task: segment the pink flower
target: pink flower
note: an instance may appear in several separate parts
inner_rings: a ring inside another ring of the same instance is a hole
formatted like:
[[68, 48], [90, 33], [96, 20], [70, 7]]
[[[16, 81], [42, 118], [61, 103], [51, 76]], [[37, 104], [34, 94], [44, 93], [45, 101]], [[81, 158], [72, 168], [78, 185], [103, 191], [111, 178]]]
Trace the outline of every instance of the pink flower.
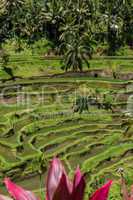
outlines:
[[112, 181], [108, 181], [108, 183], [107, 183], [95, 192], [90, 199], [91, 200], [107, 200], [108, 198], [110, 188], [112, 184]]
[[[50, 166], [48, 174], [46, 189], [46, 200], [83, 200], [84, 196], [84, 192], [86, 184], [85, 183], [85, 178], [83, 174], [81, 172], [79, 168], [75, 171], [73, 182], [69, 180], [69, 179], [63, 166], [61, 162], [58, 158], [54, 158], [51, 163]], [[12, 197], [16, 200], [38, 200], [32, 192], [28, 191], [27, 191], [13, 183], [10, 179], [6, 178], [5, 181], [4, 181], [8, 191]], [[111, 188], [112, 181], [109, 181], [109, 182], [95, 192], [90, 199], [91, 200], [107, 200], [109, 192], [110, 186]], [[3, 198], [5, 199], [0, 198], [0, 200], [11, 200], [9, 199]]]
[[9, 193], [13, 198], [13, 199], [18, 200], [38, 200], [38, 198], [36, 198], [34, 194], [30, 191], [25, 190], [11, 181], [9, 178], [5, 178], [4, 182]]
[[[69, 180], [64, 169], [64, 168], [59, 159], [55, 158], [54, 158], [51, 164], [49, 171], [47, 183], [47, 200], [83, 200], [85, 187], [86, 186], [85, 182], [85, 178], [84, 175], [82, 175], [79, 168], [76, 170], [74, 178], [73, 183]], [[112, 181], [109, 181], [109, 182], [95, 192], [90, 199], [91, 200], [107, 200], [109, 192], [110, 186], [111, 188]]]
[[85, 185], [85, 180], [84, 175], [82, 175], [79, 169], [79, 168], [76, 170], [74, 178], [73, 183], [69, 180], [64, 168], [62, 164], [58, 158], [54, 158], [51, 163], [48, 175], [47, 182], [47, 190], [46, 199], [49, 200], [69, 200], [83, 200]]

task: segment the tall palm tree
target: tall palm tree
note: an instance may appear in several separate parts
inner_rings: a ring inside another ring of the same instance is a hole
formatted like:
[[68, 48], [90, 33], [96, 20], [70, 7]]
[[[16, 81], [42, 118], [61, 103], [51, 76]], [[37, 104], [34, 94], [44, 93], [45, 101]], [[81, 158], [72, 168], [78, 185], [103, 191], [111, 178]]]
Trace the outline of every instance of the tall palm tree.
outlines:
[[76, 0], [74, 1], [69, 3], [69, 6], [64, 16], [65, 18], [65, 23], [60, 25], [62, 25], [59, 32], [61, 32], [60, 39], [61, 43], [60, 47], [60, 51], [64, 54], [64, 64], [63, 68], [67, 71], [68, 69], [72, 69], [74, 71], [78, 71], [78, 70], [82, 71], [84, 63], [89, 67], [89, 64], [88, 59], [92, 58], [93, 46], [94, 42], [92, 33], [91, 33], [89, 25], [90, 25], [90, 21], [92, 20], [92, 7], [91, 0], [87, 1], [83, 0]]
[[79, 70], [80, 72], [81, 70], [82, 72], [84, 63], [89, 67], [89, 64], [88, 59], [91, 59], [93, 51], [93, 46], [94, 42], [88, 34], [84, 33], [82, 36], [78, 37], [79, 36], [75, 34], [74, 38], [67, 43], [65, 44], [66, 52], [65, 51], [63, 62], [64, 60], [63, 70], [64, 68], [67, 72], [68, 69], [72, 69], [75, 72]]

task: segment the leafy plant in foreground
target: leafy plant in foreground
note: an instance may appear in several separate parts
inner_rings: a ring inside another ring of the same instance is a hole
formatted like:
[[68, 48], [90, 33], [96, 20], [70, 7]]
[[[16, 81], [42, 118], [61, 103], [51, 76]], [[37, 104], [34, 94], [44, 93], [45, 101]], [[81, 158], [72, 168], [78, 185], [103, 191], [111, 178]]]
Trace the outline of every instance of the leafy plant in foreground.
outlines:
[[[73, 182], [70, 181], [62, 164], [59, 159], [55, 158], [54, 158], [51, 163], [48, 174], [47, 182], [46, 187], [46, 200], [83, 200], [84, 196], [85, 186], [86, 186], [85, 177], [81, 172], [79, 168], [77, 168], [77, 169], [74, 176]], [[11, 181], [9, 178], [5, 178], [4, 182], [8, 191], [13, 198], [13, 199], [18, 200], [38, 200], [38, 199], [32, 192], [25, 190]], [[107, 183], [99, 189], [91, 196], [90, 200], [107, 200], [112, 181], [110, 181]], [[11, 200], [10, 198], [2, 195], [0, 195], [0, 200]]]

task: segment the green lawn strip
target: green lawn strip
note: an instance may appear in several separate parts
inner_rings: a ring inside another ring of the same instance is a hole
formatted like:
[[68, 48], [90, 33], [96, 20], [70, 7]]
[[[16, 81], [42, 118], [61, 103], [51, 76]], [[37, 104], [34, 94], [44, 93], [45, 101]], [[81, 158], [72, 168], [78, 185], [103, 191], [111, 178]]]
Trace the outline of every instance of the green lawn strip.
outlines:
[[97, 155], [96, 156], [89, 159], [85, 160], [82, 166], [82, 170], [88, 172], [89, 172], [93, 169], [97, 167], [97, 166], [102, 160], [106, 160], [109, 157], [115, 157], [119, 156], [125, 152], [126, 150], [133, 149], [133, 144], [132, 142], [130, 143], [121, 144], [114, 146], [112, 144], [112, 147], [110, 147], [105, 151]]
[[15, 104], [9, 104], [7, 105], [1, 104], [0, 110], [1, 116], [2, 114], [5, 118], [7, 116], [8, 118], [8, 114], [10, 117], [10, 115], [14, 115], [15, 113], [23, 111], [22, 112], [24, 111], [22, 110], [26, 110], [26, 106], [23, 106]]
[[6, 83], [1, 84], [0, 87], [0, 88], [7, 87], [8, 87], [10, 83], [10, 88], [11, 87], [16, 86], [18, 85], [23, 86], [35, 84], [40, 84], [44, 83], [47, 84], [54, 83], [54, 84], [58, 83], [62, 84], [60, 83], [72, 83], [77, 84], [86, 82], [85, 83], [89, 82], [87, 83], [94, 83], [95, 81], [95, 85], [97, 83], [104, 83], [111, 84], [111, 83], [117, 86], [117, 85], [121, 84], [122, 85], [133, 81], [120, 80], [116, 79], [102, 78], [86, 77], [76, 77], [68, 78], [70, 77], [60, 78], [39, 78], [38, 76], [38, 79], [31, 79], [33, 80], [28, 79], [18, 80], [14, 82], [12, 81], [10, 81]]
[[30, 157], [34, 155], [34, 157], [37, 157], [39, 153], [40, 155], [41, 151], [39, 151], [39, 150], [34, 148], [34, 150], [31, 145], [28, 141], [25, 143], [23, 143], [23, 149], [22, 153], [18, 154], [17, 155], [17, 159], [18, 157], [21, 161], [22, 160], [26, 158], [32, 158]]
[[[71, 137], [71, 134], [74, 132], [78, 133], [78, 131], [87, 131], [88, 133], [89, 135], [89, 133], [93, 134], [94, 133], [98, 133], [100, 126], [102, 126], [103, 127], [101, 131], [105, 132], [103, 131], [105, 130], [106, 132], [106, 129], [103, 128], [105, 127], [106, 128], [107, 124], [99, 125], [99, 126], [95, 124], [94, 125], [92, 124], [80, 124], [76, 125], [74, 124], [70, 126], [66, 125], [66, 127], [55, 127], [55, 129], [52, 128], [50, 132], [49, 128], [46, 132], [46, 130], [43, 131], [43, 133], [37, 133], [37, 134], [32, 136], [30, 142], [34, 141], [34, 140], [39, 138], [39, 136], [42, 136], [46, 142], [46, 140], [45, 138], [48, 138], [47, 140], [49, 140], [49, 137], [47, 137], [51, 135], [51, 140], [53, 140], [53, 138], [61, 135], [65, 133], [66, 137], [69, 133], [69, 137]], [[41, 138], [41, 140], [43, 144], [43, 140]], [[57, 136], [56, 135], [57, 133]]]
[[[31, 121], [31, 123], [27, 124], [25, 125], [27, 126], [23, 126], [21, 130], [20, 131], [20, 132], [24, 132], [28, 134], [32, 133], [32, 131], [34, 132], [37, 126], [38, 128], [39, 126], [40, 131], [38, 131], [38, 134], [43, 131], [45, 131], [45, 133], [50, 131], [54, 131], [56, 132], [58, 128], [58, 132], [60, 129], [60, 131], [64, 131], [72, 128], [78, 128], [79, 126], [83, 127], [81, 126], [95, 126], [95, 129], [97, 124], [95, 123], [91, 123], [91, 120], [89, 123], [89, 119], [84, 121], [83, 122], [81, 117], [81, 121], [76, 121], [76, 116], [74, 121], [73, 119], [72, 119], [68, 117], [61, 117], [59, 116], [58, 118], [49, 120], [45, 120], [41, 119], [36, 121], [35, 123], [35, 121]], [[103, 125], [101, 124], [102, 127], [106, 127], [104, 126], [111, 124], [106, 122], [108, 122], [107, 120]], [[77, 118], [78, 120], [78, 115]], [[99, 124], [98, 127], [100, 126]], [[40, 130], [43, 129], [45, 130]], [[68, 119], [68, 123], [67, 121]]]
[[[79, 157], [79, 160], [77, 160], [78, 164], [79, 165], [80, 165], [83, 159], [82, 155], [89, 154], [91, 150], [91, 147], [94, 147], [96, 145], [102, 145], [103, 143], [101, 141], [102, 139], [97, 142], [97, 140], [95, 137], [94, 139], [90, 137], [90, 141], [86, 142], [88, 141], [82, 141], [86, 143], [79, 142], [79, 146], [80, 144], [79, 148], [77, 142], [76, 145], [72, 145], [69, 149], [68, 148], [64, 156], [62, 157], [68, 160], [70, 159], [71, 156], [74, 160], [75, 156], [76, 158]], [[75, 151], [75, 147], [77, 146], [78, 150], [76, 149]], [[68, 152], [69, 150], [69, 154]]]
[[[22, 120], [21, 118], [13, 120], [13, 119], [11, 120], [9, 124], [10, 126], [6, 132], [2, 134], [4, 135], [2, 136], [5, 136], [4, 141], [5, 140], [9, 141], [8, 140], [10, 139], [10, 141], [13, 141], [11, 142], [16, 144], [16, 146], [19, 146], [21, 143], [19, 138], [18, 140], [19, 134], [18, 136], [18, 132], [22, 126], [23, 127], [25, 125], [29, 124], [29, 120], [28, 115], [26, 119], [22, 117]], [[8, 132], [13, 129], [14, 130], [14, 134], [12, 136], [8, 137], [6, 137], [6, 135], [8, 135]], [[11, 118], [14, 114], [11, 116], [10, 116]], [[22, 123], [24, 122], [27, 124]]]
[[117, 59], [113, 58], [109, 59], [108, 60], [103, 58], [103, 60], [96, 60], [92, 59], [90, 62], [90, 69], [103, 69], [108, 70], [110, 67], [110, 69], [114, 67], [112, 66], [117, 66], [115, 67], [119, 70], [117, 71], [124, 72], [130, 72], [132, 71], [133, 73], [133, 60], [131, 59], [127, 59], [123, 57], [123, 59]]
[[[41, 57], [40, 58], [38, 54], [28, 54], [28, 57], [26, 52], [26, 54], [22, 53], [18, 53], [20, 54], [11, 54], [10, 56], [10, 60], [17, 61], [21, 61], [19, 60], [25, 61], [29, 60], [29, 57], [32, 61], [33, 59], [42, 60], [49, 60], [47, 61], [51, 60], [49, 61], [59, 60], [59, 57], [61, 60], [61, 56], [50, 56], [52, 57], [48, 56]], [[102, 62], [105, 61], [111, 60], [116, 61], [120, 61], [133, 60], [133, 56], [129, 55], [131, 56], [128, 55], [124, 56], [114, 55], [116, 56], [99, 56], [95, 55], [92, 60], [90, 60], [91, 62], [96, 61], [97, 61], [97, 60]]]
[[24, 126], [23, 125], [21, 129], [19, 129], [18, 137], [20, 137], [23, 132], [29, 135], [31, 135], [31, 134], [36, 132], [36, 129], [39, 129], [37, 128], [41, 129], [46, 128], [48, 131], [51, 126], [51, 130], [54, 126], [56, 130], [57, 127], [56, 127], [58, 123], [59, 123], [61, 118], [58, 119], [56, 119], [56, 121], [52, 119], [53, 120], [45, 120], [41, 119], [36, 121], [31, 121], [31, 123], [29, 123]]
[[[36, 108], [28, 109], [22, 112], [23, 113], [16, 112], [15, 114], [19, 115], [19, 119], [17, 120], [15, 124], [15, 128], [19, 130], [20, 131], [21, 129], [26, 132], [26, 128], [27, 130], [27, 132], [33, 129], [37, 126], [37, 124], [41, 126], [41, 124], [46, 123], [43, 119], [43, 117], [46, 115], [44, 114], [48, 115], [48, 110], [49, 112], [51, 108], [51, 111], [55, 109], [57, 111], [61, 109], [62, 108], [58, 107], [56, 109], [56, 105], [50, 105], [52, 106], [48, 105], [50, 106], [41, 106], [43, 107], [37, 106]], [[34, 119], [35, 120], [37, 120], [36, 124], [35, 122]], [[38, 121], [37, 119], [37, 117], [39, 117]], [[41, 115], [42, 112], [42, 117]], [[39, 128], [41, 128], [40, 126]]]
[[42, 118], [46, 116], [46, 117], [52, 115], [50, 116], [54, 115], [53, 116], [55, 115], [56, 116], [61, 113], [63, 114], [64, 112], [64, 114], [68, 112], [70, 113], [70, 115], [74, 113], [72, 111], [69, 104], [64, 106], [65, 105], [60, 104], [58, 105], [54, 105], [56, 106], [50, 105], [44, 106], [39, 108], [34, 112], [32, 112], [33, 116], [35, 115], [35, 117], [40, 114], [40, 118], [42, 115]]
[[[61, 60], [59, 56], [59, 58], [55, 57], [51, 58], [47, 57], [42, 58], [42, 56], [40, 55], [34, 55], [22, 53], [13, 55], [12, 56], [12, 52], [10, 56], [10, 60], [7, 66], [12, 68], [14, 73], [16, 76], [27, 77], [31, 77], [34, 75], [45, 75], [58, 73], [62, 73], [61, 66], [62, 66], [60, 62]], [[89, 60], [90, 66], [90, 70], [101, 69], [110, 70], [111, 67], [115, 65], [115, 66], [119, 67], [122, 72], [128, 72], [132, 71], [132, 56], [123, 57], [115, 56], [111, 57], [106, 56], [103, 56], [99, 57], [95, 57], [91, 60]], [[4, 72], [1, 72], [3, 77], [7, 79], [7, 74], [4, 75]], [[84, 69], [87, 70], [89, 69], [84, 65]], [[32, 67], [32, 71], [31, 69]]]
[[11, 128], [10, 123], [9, 125], [7, 120], [7, 125], [5, 121], [4, 125], [2, 122], [0, 125], [0, 137], [2, 137], [6, 136], [8, 132], [9, 132]]
[[[84, 142], [88, 142], [88, 144], [92, 145], [90, 142], [90, 136], [86, 136], [82, 138], [77, 138], [79, 139], [72, 141], [74, 142], [69, 142], [69, 144], [68, 144], [63, 147], [59, 148], [59, 149], [54, 151], [55, 155], [59, 155], [61, 153], [67, 153], [67, 149], [72, 148], [72, 146], [74, 146], [80, 143]], [[47, 156], [46, 154], [46, 157], [50, 157], [54, 154], [52, 152], [50, 155], [50, 152]], [[98, 143], [100, 142], [96, 142], [96, 144]], [[104, 143], [105, 138], [103, 141]]]
[[[37, 85], [35, 84], [29, 86], [27, 85], [22, 91], [14, 92], [5, 91], [5, 95], [10, 96], [10, 98], [17, 95], [17, 96], [21, 94], [28, 94], [30, 97], [31, 98], [35, 97], [38, 98], [46, 95], [55, 99], [56, 95], [62, 96], [60, 95], [66, 95], [66, 93], [69, 97], [70, 98], [73, 93], [74, 98], [75, 92], [76, 91], [80, 91], [78, 90], [82, 87], [86, 87], [86, 90], [89, 90], [90, 88], [90, 87], [94, 89], [94, 93], [97, 87], [98, 87], [100, 92], [103, 93], [108, 93], [112, 90], [111, 88], [113, 87], [113, 91], [118, 93], [119, 91], [119, 87], [115, 86], [114, 88], [112, 84], [107, 84], [104, 82], [96, 83], [95, 81], [95, 85], [93, 82], [89, 82], [89, 84], [87, 80], [87, 82], [80, 84], [82, 83], [77, 83], [74, 87], [67, 85], [68, 86], [63, 89], [61, 88], [65, 86], [61, 84], [57, 85], [58, 84], [54, 83], [51, 85], [50, 84], [46, 87], [46, 85], [39, 86], [37, 87]], [[47, 89], [47, 87], [50, 88], [51, 88], [51, 91], [49, 88], [49, 92]], [[16, 105], [8, 105], [13, 107]], [[38, 87], [41, 89], [39, 90], [38, 91]], [[19, 105], [16, 106], [19, 107]], [[86, 85], [81, 85], [84, 84]], [[30, 88], [33, 87], [32, 89]], [[73, 91], [74, 93], [71, 92]]]
[[[80, 139], [75, 140], [71, 142], [69, 140], [69, 144], [63, 145], [62, 146], [64, 147], [59, 147], [59, 149], [56, 149], [54, 152], [46, 154], [46, 156], [45, 154], [46, 158], [52, 158], [54, 154], [55, 155], [59, 155], [63, 153], [64, 155], [66, 153], [67, 149], [72, 147], [73, 146], [74, 146], [79, 143], [85, 141], [85, 142], [91, 138], [88, 136], [86, 137], [84, 137]], [[59, 142], [58, 139], [57, 142]]]
[[24, 134], [28, 135], [26, 134], [30, 135], [35, 132], [38, 131], [38, 127], [39, 129], [44, 126], [44, 122], [42, 121], [40, 122], [36, 121], [36, 123], [32, 121], [29, 123], [29, 121], [26, 121], [24, 118], [23, 122], [26, 124], [21, 124], [20, 123], [21, 127], [18, 131], [17, 133], [18, 137], [17, 135], [17, 141], [22, 144], [21, 139], [21, 138], [23, 134], [26, 135]]
[[8, 162], [15, 162], [17, 160], [16, 157], [16, 148], [10, 147], [3, 143], [0, 143], [0, 155]]
[[[11, 163], [12, 162], [6, 162], [5, 166], [2, 168], [1, 168], [3, 172], [9, 172], [13, 170], [14, 169], [21, 168], [21, 166], [23, 166], [25, 164], [30, 162], [36, 158], [37, 158], [42, 155], [42, 153], [36, 152], [32, 153], [34, 154], [29, 155], [25, 155], [25, 157], [21, 157], [21, 160]], [[19, 157], [18, 158], [19, 160]]]
[[26, 108], [20, 109], [18, 106], [18, 110], [16, 110], [12, 112], [5, 114], [6, 118], [7, 116], [9, 121], [14, 121], [12, 122], [17, 123], [21, 122], [22, 119], [23, 121], [24, 117], [28, 117], [30, 115], [28, 114], [34, 111], [34, 108]]
[[5, 122], [8, 128], [8, 130], [7, 131], [15, 126], [17, 125], [15, 124], [21, 123], [22, 119], [26, 116], [29, 115], [27, 114], [33, 110], [31, 109], [27, 109], [21, 110], [20, 108], [20, 111], [15, 111], [17, 110], [7, 113], [4, 115], [5, 119], [7, 119], [6, 122]]
[[[76, 133], [76, 137], [79, 135], [81, 137], [85, 135], [88, 136], [96, 137], [96, 134], [103, 133], [103, 134], [106, 133], [110, 134], [111, 130], [101, 129], [102, 130], [96, 129], [92, 129], [88, 130], [88, 127], [80, 127], [78, 128], [70, 129], [63, 131], [58, 131], [58, 130], [55, 132], [49, 132], [45, 134], [41, 134], [31, 137], [31, 138], [30, 142], [34, 141], [35, 137], [37, 141], [36, 142], [35, 146], [37, 147], [40, 142], [44, 143], [43, 144], [50, 140], [50, 139], [53, 141], [61, 135], [63, 134], [64, 139], [66, 138], [64, 137], [72, 138], [74, 135], [74, 138]], [[51, 135], [51, 138], [50, 137]]]
[[[61, 105], [57, 103], [56, 104], [52, 103], [54, 104], [51, 103], [51, 105], [40, 106], [36, 106], [38, 107], [33, 111], [32, 110], [33, 115], [36, 114], [34, 115], [39, 114], [43, 114], [41, 115], [45, 114], [46, 111], [46, 114], [53, 114], [51, 113], [55, 114], [53, 113], [57, 114], [54, 112], [61, 111], [59, 112], [64, 112], [68, 109], [70, 109], [70, 105], [65, 103], [65, 104], [62, 105], [61, 103]], [[70, 111], [72, 112], [71, 109]]]
[[[85, 128], [84, 126], [86, 126], [86, 131], [87, 129], [88, 131], [88, 126], [84, 125], [80, 126], [82, 125], [76, 125], [78, 126], [69, 127], [63, 128], [65, 129], [61, 128], [59, 131], [58, 129], [54, 131], [52, 129], [51, 133], [50, 131], [45, 132], [44, 130], [44, 134], [36, 134], [36, 136], [34, 135], [31, 139], [31, 144], [32, 142], [36, 137], [38, 140], [39, 136], [42, 136], [43, 137], [45, 142], [47, 142], [47, 139], [49, 142], [49, 137], [47, 136], [51, 135], [52, 137], [52, 133], [54, 135], [52, 139], [51, 137], [52, 141], [52, 143], [54, 142], [53, 138], [55, 137], [56, 139], [56, 136], [58, 141], [58, 137], [63, 134], [64, 139], [68, 137], [69, 138], [70, 136], [70, 138], [74, 135], [70, 135], [74, 132], [78, 133], [76, 132], [82, 130]], [[43, 144], [43, 145], [39, 147], [41, 149], [42, 147], [43, 149], [46, 144]], [[42, 143], [44, 143], [42, 139], [41, 138]], [[37, 143], [36, 146], [38, 146]], [[48, 145], [49, 145], [49, 143], [47, 144]], [[64, 135], [65, 133], [65, 137]], [[58, 135], [55, 135], [56, 134]]]
[[[39, 121], [43, 119], [44, 117], [44, 120], [47, 120], [51, 118], [54, 120], [54, 118], [58, 120], [58, 118], [60, 118], [62, 122], [62, 119], [67, 118], [70, 116], [69, 119], [83, 118], [84, 120], [90, 121], [94, 120], [94, 115], [97, 115], [95, 121], [96, 119], [96, 121], [101, 119], [101, 121], [103, 116], [105, 121], [109, 121], [111, 120], [111, 116], [113, 116], [113, 114], [102, 109], [103, 110], [99, 110], [95, 108], [91, 107], [90, 106], [90, 111], [89, 113], [87, 112], [80, 115], [77, 113], [73, 113], [72, 108], [71, 110], [72, 104], [67, 103], [59, 104], [58, 102], [50, 105], [46, 105], [40, 106], [39, 105], [35, 106], [33, 110], [31, 109], [29, 116], [30, 117]], [[106, 116], [107, 119], [106, 120], [104, 116]], [[87, 119], [88, 117], [88, 120]]]
[[[117, 139], [118, 141], [120, 137], [120, 133], [122, 133], [117, 131], [119, 130], [114, 131], [116, 130], [112, 130], [111, 132], [111, 129], [109, 134], [109, 131], [108, 131], [104, 133], [103, 131], [103, 137], [100, 137], [101, 134], [99, 133], [96, 138], [95, 133], [93, 137], [92, 136], [92, 141], [90, 140], [91, 141], [87, 144], [83, 146], [85, 147], [81, 148], [79, 146], [79, 150], [74, 148], [73, 150], [70, 150], [69, 154], [67, 150], [67, 153], [66, 151], [65, 158], [68, 158], [68, 160], [70, 156], [74, 158], [74, 156], [75, 156], [79, 155], [81, 160], [81, 156], [82, 154], [85, 155], [83, 154], [88, 153], [89, 156], [89, 153], [91, 157], [95, 155], [91, 155], [90, 152], [91, 148], [94, 147], [94, 152], [95, 150], [95, 146], [99, 145], [103, 145], [103, 148], [103, 149], [107, 147], [104, 147], [105, 146], [110, 145], [108, 144], [113, 144]], [[113, 136], [110, 135], [113, 134]], [[114, 133], [115, 131], [115, 135]], [[90, 138], [91, 140], [91, 137]]]
[[[21, 58], [18, 54], [18, 56], [11, 56], [10, 59], [9, 66], [12, 66], [13, 69], [15, 74], [19, 73], [20, 75], [24, 75], [25, 78], [26, 74], [27, 73], [23, 73], [27, 71], [27, 72], [30, 71], [31, 66], [33, 70], [32, 75], [36, 70], [36, 73], [40, 73], [44, 70], [47, 70], [47, 67], [50, 74], [51, 72], [52, 74], [53, 70], [58, 72], [58, 73], [62, 72], [61, 68], [59, 67], [61, 66], [59, 58], [57, 60], [56, 57], [52, 59], [47, 58], [41, 59], [36, 55], [37, 56], [30, 56], [32, 55], [25, 56], [24, 54], [24, 58], [21, 54]], [[122, 72], [128, 66], [131, 71], [132, 69], [132, 57], [116, 57], [102, 57], [104, 56], [94, 58], [88, 62], [90, 62], [90, 69], [108, 69], [110, 66], [115, 65], [119, 66], [120, 68], [122, 64]], [[84, 64], [84, 69], [88, 69], [87, 68]]]
[[0, 69], [0, 80], [9, 80], [11, 78], [10, 75], [7, 74], [4, 70]]
[[[104, 140], [104, 138], [107, 138], [107, 142], [106, 140], [105, 143], [106, 144], [110, 142], [111, 144], [111, 142], [116, 140], [114, 138], [117, 138], [118, 140], [118, 136], [114, 135], [114, 137], [113, 137], [112, 136], [110, 141], [108, 141], [108, 137], [109, 139], [111, 134], [115, 133], [113, 132], [118, 132], [120, 135], [121, 131], [119, 130], [114, 130], [116, 129], [112, 130], [103, 129], [101, 130], [95, 130], [97, 131], [91, 130], [93, 131], [89, 130], [91, 131], [83, 130], [78, 133], [79, 134], [86, 133], [86, 136], [90, 136], [90, 140], [91, 138], [95, 140], [96, 138], [96, 142], [98, 139], [98, 142], [102, 140]], [[68, 156], [72, 154], [72, 155], [77, 153], [78, 154], [77, 152], [81, 152], [76, 148], [74, 148], [72, 153], [71, 149], [69, 153], [69, 151], [67, 151], [66, 156]], [[102, 134], [102, 137], [99, 136]], [[90, 143], [89, 145], [91, 145]], [[79, 136], [80, 138], [80, 135]]]
[[[49, 133], [54, 131], [54, 133], [62, 132], [72, 130], [70, 129], [75, 129], [79, 128], [82, 129], [82, 127], [86, 126], [86, 128], [90, 128], [95, 126], [95, 129], [97, 126], [97, 130], [99, 128], [103, 128], [109, 125], [110, 125], [110, 119], [109, 122], [105, 114], [106, 121], [103, 117], [103, 123], [105, 124], [97, 124], [93, 122], [91, 125], [91, 119], [95, 118], [94, 117], [88, 118], [89, 117], [83, 115], [81, 118], [80, 124], [79, 121], [77, 125], [73, 124], [74, 123], [72, 122], [77, 123], [77, 121], [74, 121], [69, 118], [62, 118], [56, 118], [56, 120], [52, 119], [53, 120], [43, 120], [38, 121], [35, 123], [34, 121], [29, 124], [27, 124], [20, 129], [19, 128], [18, 139], [20, 142], [20, 138], [23, 133], [23, 132], [28, 134], [29, 136], [33, 134], [34, 132], [33, 138], [31, 139], [33, 139], [41, 134], [45, 134], [45, 135], [49, 134]], [[69, 123], [66, 123], [64, 124], [65, 121], [62, 120], [66, 120], [67, 122], [67, 119], [69, 120]], [[73, 119], [78, 119], [78, 115]], [[117, 124], [115, 125], [114, 123], [114, 126], [117, 126]], [[89, 124], [88, 122], [89, 120]], [[71, 127], [68, 127], [69, 126]]]
[[4, 158], [6, 157], [4, 157], [0, 155], [0, 171], [10, 166], [10, 163]]
[[28, 90], [30, 91], [26, 90], [28, 91], [24, 90], [26, 91], [22, 90], [24, 91], [12, 92], [8, 92], [8, 90], [5, 94], [4, 92], [4, 97], [8, 96], [9, 98], [9, 95], [11, 99], [11, 97], [15, 97], [21, 95], [27, 94], [32, 97], [33, 95], [33, 97], [39, 95], [37, 96], [41, 95], [39, 96], [44, 95], [48, 95], [46, 96], [55, 95], [62, 95], [67, 93], [71, 91], [70, 90], [69, 88], [64, 90], [62, 89], [63, 90], [59, 89], [61, 90], [55, 88], [54, 87], [55, 91], [49, 91], [51, 90], [47, 91], [44, 91], [46, 90], [42, 88], [42, 90], [38, 91], [40, 90], [33, 91], [35, 90]]
[[19, 144], [14, 141], [14, 144], [12, 141], [12, 144], [9, 140], [9, 137], [7, 140], [9, 141], [5, 141], [5, 139], [0, 139], [0, 144], [6, 147], [13, 149], [17, 148], [19, 145]]

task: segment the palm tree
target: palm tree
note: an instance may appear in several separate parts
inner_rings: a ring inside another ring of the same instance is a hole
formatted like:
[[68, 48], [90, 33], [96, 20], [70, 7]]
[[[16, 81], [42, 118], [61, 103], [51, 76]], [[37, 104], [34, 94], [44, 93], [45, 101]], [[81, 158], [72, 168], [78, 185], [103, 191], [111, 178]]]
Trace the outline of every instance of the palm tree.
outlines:
[[64, 56], [63, 62], [64, 61], [63, 69], [67, 70], [71, 69], [75, 72], [79, 70], [82, 71], [84, 63], [89, 67], [89, 64], [88, 59], [92, 58], [94, 39], [93, 41], [93, 36], [89, 26], [92, 20], [92, 15], [93, 5], [91, 0], [87, 1], [83, 0], [77, 0], [73, 1], [69, 1], [69, 5], [64, 15], [65, 21], [64, 25], [62, 22], [60, 30], [61, 33], [60, 38], [60, 54], [61, 52]]
[[91, 36], [88, 36], [90, 35], [85, 33], [81, 36], [79, 36], [79, 35], [75, 33], [74, 37], [70, 38], [72, 39], [70, 40], [64, 44], [66, 51], [64, 55], [63, 61], [64, 61], [63, 69], [67, 70], [73, 68], [71, 69], [75, 72], [79, 70], [82, 71], [84, 62], [89, 68], [89, 64], [88, 59], [90, 59], [92, 58], [93, 48], [94, 41], [91, 38]]

